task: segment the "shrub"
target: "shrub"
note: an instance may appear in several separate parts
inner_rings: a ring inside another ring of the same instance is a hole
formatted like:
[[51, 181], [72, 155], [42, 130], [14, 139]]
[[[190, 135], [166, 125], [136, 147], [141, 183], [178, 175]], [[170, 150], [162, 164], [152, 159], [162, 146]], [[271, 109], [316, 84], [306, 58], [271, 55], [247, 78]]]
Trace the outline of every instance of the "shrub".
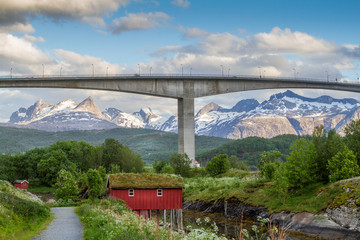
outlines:
[[355, 154], [349, 149], [346, 146], [343, 151], [339, 152], [333, 157], [328, 161], [328, 169], [330, 174], [329, 178], [331, 182], [335, 182], [336, 181], [353, 177], [358, 176], [360, 168], [359, 168]]
[[57, 188], [54, 194], [57, 200], [60, 199], [67, 201], [70, 199], [73, 201], [75, 201], [78, 199], [79, 189], [76, 183], [76, 179], [75, 178], [70, 172], [63, 169], [59, 171], [55, 186]]
[[174, 173], [182, 176], [183, 177], [188, 177], [190, 176], [191, 162], [191, 161], [187, 155], [188, 154], [185, 154], [175, 153], [171, 155], [170, 160], [170, 166], [174, 169]]
[[262, 156], [261, 154], [260, 162], [258, 166], [261, 175], [270, 180], [272, 180], [274, 175], [275, 170], [279, 164], [282, 156], [281, 152], [277, 151], [271, 151], [269, 152], [263, 152]]
[[230, 169], [230, 163], [228, 159], [228, 155], [226, 154], [221, 154], [213, 158], [207, 163], [206, 167], [206, 171], [213, 177], [226, 172]]
[[174, 174], [174, 170], [171, 166], [167, 165], [165, 166], [161, 169], [161, 173], [170, 174]]

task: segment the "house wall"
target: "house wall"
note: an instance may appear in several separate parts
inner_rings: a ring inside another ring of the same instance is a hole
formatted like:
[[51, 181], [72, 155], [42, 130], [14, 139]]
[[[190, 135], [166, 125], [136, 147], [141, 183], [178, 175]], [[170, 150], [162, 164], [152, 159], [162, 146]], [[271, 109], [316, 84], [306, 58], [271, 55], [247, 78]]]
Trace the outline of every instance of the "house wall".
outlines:
[[163, 196], [157, 196], [157, 189], [134, 189], [134, 196], [129, 198], [128, 189], [110, 189], [109, 194], [115, 199], [121, 199], [125, 201], [129, 207], [129, 208], [138, 210], [139, 209], [182, 209], [182, 189], [163, 189]]
[[23, 184], [14, 184], [14, 187], [21, 189], [28, 189], [28, 184], [25, 182], [21, 183]]

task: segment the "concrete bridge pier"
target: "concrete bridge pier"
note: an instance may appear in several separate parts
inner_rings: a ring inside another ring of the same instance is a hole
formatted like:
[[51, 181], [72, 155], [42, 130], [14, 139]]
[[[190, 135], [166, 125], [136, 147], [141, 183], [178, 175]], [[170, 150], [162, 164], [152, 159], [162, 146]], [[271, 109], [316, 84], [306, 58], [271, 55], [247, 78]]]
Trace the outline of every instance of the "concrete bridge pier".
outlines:
[[195, 160], [195, 131], [194, 108], [194, 100], [193, 96], [188, 98], [179, 98], [178, 101], [178, 153], [186, 153], [192, 162], [192, 166], [194, 166]]

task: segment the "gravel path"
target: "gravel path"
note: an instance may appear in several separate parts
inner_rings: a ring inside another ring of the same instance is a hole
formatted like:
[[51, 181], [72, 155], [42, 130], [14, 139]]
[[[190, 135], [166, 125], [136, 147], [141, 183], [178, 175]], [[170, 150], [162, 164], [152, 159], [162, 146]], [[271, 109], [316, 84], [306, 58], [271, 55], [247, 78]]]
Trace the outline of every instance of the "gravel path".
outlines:
[[51, 211], [54, 215], [54, 219], [47, 228], [43, 231], [37, 236], [31, 240], [79, 240], [83, 239], [83, 227], [80, 221], [78, 216], [74, 212], [74, 207], [56, 207], [51, 209]]

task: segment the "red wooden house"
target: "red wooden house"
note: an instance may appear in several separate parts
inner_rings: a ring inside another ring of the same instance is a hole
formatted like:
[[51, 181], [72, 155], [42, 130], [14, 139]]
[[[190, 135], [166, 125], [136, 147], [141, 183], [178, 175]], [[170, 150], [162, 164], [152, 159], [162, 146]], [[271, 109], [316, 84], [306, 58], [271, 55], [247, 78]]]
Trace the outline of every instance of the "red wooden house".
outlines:
[[144, 174], [123, 173], [119, 174], [113, 174], [109, 175], [107, 185], [109, 189], [109, 194], [114, 199], [121, 199], [125, 201], [130, 209], [146, 218], [151, 217], [151, 210], [182, 209], [182, 189], [184, 186], [183, 179], [177, 176], [164, 174]]
[[23, 189], [27, 190], [28, 188], [29, 182], [26, 180], [15, 180], [14, 183], [14, 187], [21, 189]]

